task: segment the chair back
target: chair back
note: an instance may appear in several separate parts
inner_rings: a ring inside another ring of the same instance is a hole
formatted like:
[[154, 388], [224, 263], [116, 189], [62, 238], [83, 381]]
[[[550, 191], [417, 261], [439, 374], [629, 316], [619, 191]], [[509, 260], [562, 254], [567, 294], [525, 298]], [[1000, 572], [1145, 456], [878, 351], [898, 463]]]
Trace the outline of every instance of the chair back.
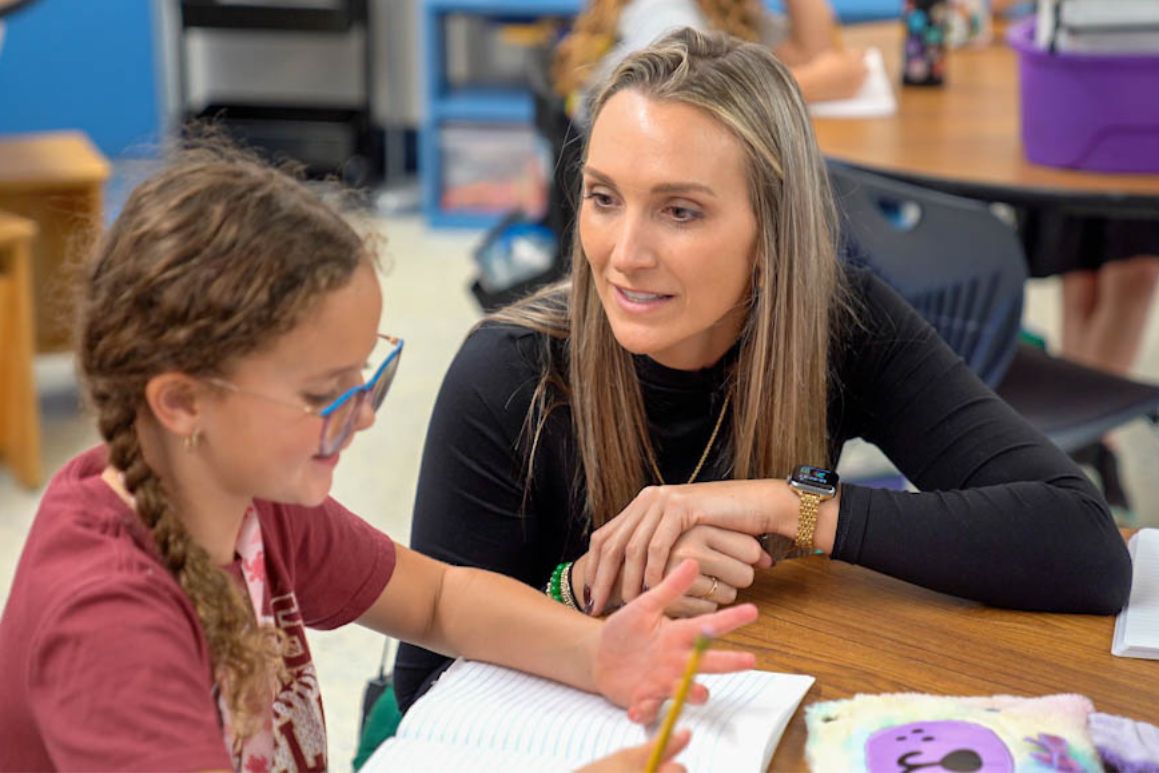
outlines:
[[905, 298], [983, 381], [993, 388], [1001, 381], [1017, 349], [1027, 269], [1021, 242], [1014, 230], [981, 202], [945, 194], [833, 162], [828, 165], [848, 259], [863, 261]]

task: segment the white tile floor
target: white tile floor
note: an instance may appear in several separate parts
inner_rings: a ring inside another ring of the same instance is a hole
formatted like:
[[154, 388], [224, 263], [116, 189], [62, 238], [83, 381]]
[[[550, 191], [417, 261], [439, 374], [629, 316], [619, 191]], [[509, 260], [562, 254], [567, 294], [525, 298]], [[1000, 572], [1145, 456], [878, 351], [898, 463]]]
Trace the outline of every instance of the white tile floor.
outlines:
[[[408, 343], [397, 381], [375, 427], [360, 437], [355, 453], [346, 456], [336, 475], [335, 493], [345, 504], [403, 543], [408, 540], [410, 513], [426, 424], [443, 372], [478, 312], [466, 288], [473, 271], [470, 254], [479, 234], [431, 232], [417, 218], [390, 218], [382, 223], [387, 239], [383, 330], [405, 337]], [[332, 633], [310, 632], [311, 644], [322, 682], [330, 734], [330, 759], [334, 769], [347, 770], [355, 748], [362, 687], [375, 670], [382, 651], [382, 637], [353, 626]], [[55, 470], [71, 457], [96, 442], [96, 432], [78, 408], [78, 394], [69, 357], [43, 357], [37, 364], [42, 403], [45, 470]], [[1159, 523], [1159, 481], [1153, 473], [1159, 466], [1159, 443], [1150, 429], [1140, 421], [1117, 434], [1128, 492], [1136, 503], [1140, 522]], [[41, 492], [25, 490], [16, 485], [6, 469], [0, 466], [0, 605], [6, 600], [19, 553]], [[1030, 283], [1026, 324], [1054, 341], [1058, 327], [1058, 284], [1052, 279]], [[1159, 381], [1159, 319], [1152, 320], [1138, 374]]]

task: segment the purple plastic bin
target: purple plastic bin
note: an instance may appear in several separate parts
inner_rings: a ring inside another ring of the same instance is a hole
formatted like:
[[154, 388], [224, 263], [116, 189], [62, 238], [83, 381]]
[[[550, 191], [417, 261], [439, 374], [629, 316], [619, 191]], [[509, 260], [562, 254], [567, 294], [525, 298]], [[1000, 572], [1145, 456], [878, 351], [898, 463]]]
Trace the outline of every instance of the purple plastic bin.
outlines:
[[1110, 172], [1159, 172], [1159, 55], [1112, 55], [1077, 53], [1049, 53], [1034, 46], [1034, 19], [1012, 26], [1006, 38], [1018, 53], [1021, 88], [1021, 137], [1027, 159], [1043, 165]]

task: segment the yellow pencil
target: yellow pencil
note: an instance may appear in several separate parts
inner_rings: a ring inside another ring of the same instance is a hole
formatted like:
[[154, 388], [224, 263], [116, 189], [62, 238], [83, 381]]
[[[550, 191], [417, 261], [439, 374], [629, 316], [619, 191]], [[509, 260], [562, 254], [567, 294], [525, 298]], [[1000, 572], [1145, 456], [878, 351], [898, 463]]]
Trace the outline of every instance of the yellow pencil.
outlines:
[[694, 677], [697, 671], [700, 658], [702, 654], [707, 648], [711, 640], [708, 634], [701, 632], [695, 640], [693, 650], [684, 674], [656, 740], [656, 744], [647, 762], [646, 773], [657, 773], [664, 752], [684, 703]]

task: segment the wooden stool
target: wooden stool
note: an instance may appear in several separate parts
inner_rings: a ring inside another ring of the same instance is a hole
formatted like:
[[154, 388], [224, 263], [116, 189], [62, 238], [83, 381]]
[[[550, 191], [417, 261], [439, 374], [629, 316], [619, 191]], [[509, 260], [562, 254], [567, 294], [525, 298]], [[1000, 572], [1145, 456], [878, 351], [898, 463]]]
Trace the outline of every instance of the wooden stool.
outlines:
[[39, 227], [39, 236], [33, 247], [33, 281], [37, 326], [37, 348], [41, 351], [56, 351], [69, 348], [73, 324], [72, 294], [68, 269], [69, 258], [79, 258], [87, 239], [102, 222], [102, 186], [111, 172], [108, 162], [83, 134], [75, 131], [0, 136], [0, 209], [33, 220]]
[[0, 350], [0, 455], [11, 468], [18, 481], [31, 488], [39, 488], [41, 477], [40, 423], [38, 398], [33, 367], [35, 328], [33, 308], [32, 257], [37, 228], [36, 223], [0, 211], [0, 341], [4, 342]]

